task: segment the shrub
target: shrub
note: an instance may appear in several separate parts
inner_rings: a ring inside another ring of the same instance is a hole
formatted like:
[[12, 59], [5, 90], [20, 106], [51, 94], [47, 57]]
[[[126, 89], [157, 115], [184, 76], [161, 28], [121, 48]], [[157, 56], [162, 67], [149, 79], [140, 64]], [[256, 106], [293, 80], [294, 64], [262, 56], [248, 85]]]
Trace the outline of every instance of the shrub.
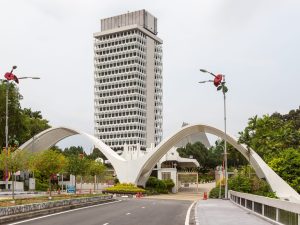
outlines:
[[175, 185], [172, 179], [167, 179], [162, 181], [165, 183], [166, 187], [169, 192], [172, 192], [172, 189]]
[[[163, 181], [155, 177], [149, 177], [148, 181], [146, 183], [146, 188], [149, 192], [149, 193], [153, 194], [160, 193], [168, 193], [168, 191], [167, 184]], [[171, 185], [171, 183], [167, 183], [170, 185]]]
[[236, 176], [234, 176], [229, 179], [228, 180], [228, 189], [240, 192], [249, 193], [251, 193], [251, 180], [246, 176], [239, 174]]
[[119, 183], [115, 185], [115, 186], [107, 188], [103, 191], [104, 193], [123, 194], [135, 194], [139, 192], [144, 193], [145, 193], [145, 190], [141, 188], [137, 187], [133, 184], [129, 183], [128, 184], [124, 183]]
[[[209, 198], [219, 198], [219, 186], [216, 187], [212, 189], [211, 190], [209, 193]], [[221, 198], [224, 198], [225, 194], [225, 190], [223, 186], [222, 185], [221, 194]]]

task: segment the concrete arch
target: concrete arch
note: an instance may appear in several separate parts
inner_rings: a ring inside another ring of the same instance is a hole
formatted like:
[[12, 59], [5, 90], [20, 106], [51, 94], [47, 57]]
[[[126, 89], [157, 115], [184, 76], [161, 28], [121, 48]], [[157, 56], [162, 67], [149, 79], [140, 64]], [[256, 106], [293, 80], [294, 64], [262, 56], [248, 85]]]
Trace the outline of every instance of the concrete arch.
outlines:
[[[190, 135], [198, 133], [207, 133], [215, 135], [225, 140], [232, 145], [248, 160], [249, 156], [248, 150], [245, 146], [238, 143], [236, 138], [227, 134], [226, 137], [224, 132], [216, 128], [206, 125], [198, 124], [183, 127], [168, 138], [164, 139], [159, 145], [147, 152], [147, 154], [135, 160], [126, 160], [114, 151], [100, 140], [89, 134], [72, 129], [63, 127], [51, 128], [40, 133], [22, 145], [19, 149], [26, 149], [33, 152], [44, 150], [49, 148], [61, 140], [67, 137], [78, 134], [84, 136], [89, 140], [108, 158], [115, 170], [118, 177], [121, 182], [132, 183], [144, 185], [150, 175], [152, 170], [158, 161], [174, 146], [180, 141]], [[256, 152], [250, 149], [250, 162], [259, 178], [265, 178], [278, 197], [284, 199], [288, 199], [291, 201], [300, 201], [300, 195], [292, 188], [267, 165]]]
[[168, 138], [164, 139], [161, 143], [152, 150], [146, 154], [143, 160], [143, 166], [140, 170], [139, 179], [137, 182], [141, 184], [147, 180], [150, 174], [149, 171], [151, 171], [157, 162], [162, 156], [168, 152], [170, 148], [174, 146], [178, 142], [184, 138], [190, 135], [203, 132], [215, 135], [225, 140], [232, 145], [249, 161], [249, 157], [250, 159], [250, 163], [254, 169], [259, 178], [264, 178], [269, 184], [272, 189], [276, 194], [280, 198], [284, 199], [288, 199], [291, 201], [300, 201], [300, 195], [269, 167], [256, 152], [252, 149], [250, 149], [250, 157], [246, 146], [238, 143], [237, 139], [232, 136], [227, 134], [226, 137], [224, 132], [216, 128], [206, 125], [200, 124], [195, 125], [190, 125], [182, 128], [173, 135]]
[[101, 151], [113, 165], [119, 164], [121, 162], [126, 161], [121, 157], [114, 151], [100, 140], [91, 135], [84, 132], [78, 131], [74, 129], [63, 127], [57, 127], [55, 128], [50, 128], [36, 135], [31, 139], [26, 142], [21, 146], [20, 145], [20, 150], [25, 149], [29, 151], [34, 152], [40, 151], [48, 149], [53, 146], [58, 142], [66, 138], [74, 135], [78, 135], [78, 134], [83, 136], [93, 143], [97, 148], [101, 150]]

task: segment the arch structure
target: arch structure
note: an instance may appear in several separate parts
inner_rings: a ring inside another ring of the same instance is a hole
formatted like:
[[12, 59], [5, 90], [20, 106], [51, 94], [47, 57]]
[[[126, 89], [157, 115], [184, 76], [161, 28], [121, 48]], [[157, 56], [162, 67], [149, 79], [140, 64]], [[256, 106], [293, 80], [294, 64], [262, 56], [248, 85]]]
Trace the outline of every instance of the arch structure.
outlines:
[[164, 139], [159, 145], [154, 148], [147, 151], [147, 154], [143, 155], [136, 159], [130, 160], [126, 160], [105, 144], [100, 140], [89, 134], [72, 129], [64, 127], [51, 128], [40, 133], [22, 145], [19, 149], [24, 149], [35, 152], [47, 149], [51, 147], [61, 140], [73, 135], [81, 135], [85, 137], [93, 143], [107, 158], [111, 163], [114, 168], [120, 182], [132, 183], [144, 186], [151, 173], [152, 170], [158, 161], [174, 146], [183, 139], [192, 135], [199, 133], [208, 133], [219, 137], [225, 140], [232, 145], [248, 160], [254, 169], [258, 177], [266, 180], [269, 184], [271, 188], [279, 198], [291, 201], [292, 202], [300, 202], [300, 195], [291, 187], [269, 167], [255, 151], [251, 149], [247, 150], [246, 146], [238, 143], [237, 139], [216, 128], [207, 125], [199, 124], [194, 125], [190, 125], [182, 128], [169, 137]]

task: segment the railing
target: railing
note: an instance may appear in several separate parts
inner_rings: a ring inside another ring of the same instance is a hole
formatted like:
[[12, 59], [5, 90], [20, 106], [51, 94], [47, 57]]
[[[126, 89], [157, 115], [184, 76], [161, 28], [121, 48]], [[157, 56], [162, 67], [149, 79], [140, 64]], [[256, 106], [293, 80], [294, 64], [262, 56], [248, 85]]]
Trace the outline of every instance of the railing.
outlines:
[[274, 224], [295, 225], [300, 225], [300, 203], [297, 203], [275, 199], [249, 194], [232, 191], [230, 191], [230, 200], [234, 203], [247, 210], [251, 211], [252, 213], [257, 215]]

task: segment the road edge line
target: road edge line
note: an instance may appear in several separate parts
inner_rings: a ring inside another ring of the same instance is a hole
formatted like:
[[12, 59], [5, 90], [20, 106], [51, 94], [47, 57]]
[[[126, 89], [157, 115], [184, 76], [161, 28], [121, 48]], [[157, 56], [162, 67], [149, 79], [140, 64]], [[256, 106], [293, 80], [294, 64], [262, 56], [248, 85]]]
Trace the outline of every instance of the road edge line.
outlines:
[[115, 200], [117, 201], [103, 203], [101, 204], [94, 205], [90, 206], [82, 207], [74, 209], [64, 211], [60, 212], [47, 215], [33, 218], [29, 219], [16, 222], [10, 223], [7, 225], [14, 225], [21, 224], [23, 223], [32, 221], [45, 218], [50, 217], [56, 215], [64, 214], [67, 213], [80, 210], [89, 208], [98, 207], [102, 205], [106, 205], [120, 202], [123, 200]]
[[185, 220], [185, 225], [189, 225], [190, 221], [190, 213], [193, 206], [196, 202], [195, 200], [190, 206], [187, 211], [186, 217]]
[[198, 208], [200, 200], [199, 202], [198, 200], [195, 206], [195, 224], [197, 225], [201, 225], [199, 223], [198, 212]]

